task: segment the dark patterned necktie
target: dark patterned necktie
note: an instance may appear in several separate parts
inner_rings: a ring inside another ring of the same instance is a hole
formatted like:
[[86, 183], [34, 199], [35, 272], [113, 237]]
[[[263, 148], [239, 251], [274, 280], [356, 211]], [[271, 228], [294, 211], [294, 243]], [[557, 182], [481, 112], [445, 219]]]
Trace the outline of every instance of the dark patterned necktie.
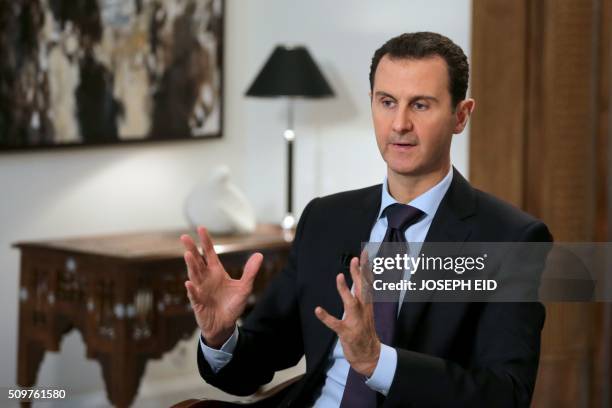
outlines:
[[[387, 218], [388, 226], [380, 249], [377, 254], [378, 257], [394, 257], [398, 252], [394, 245], [385, 246], [384, 242], [406, 242], [405, 235], [406, 229], [420, 219], [424, 213], [419, 209], [403, 204], [396, 203], [387, 207], [384, 212]], [[365, 384], [366, 377], [351, 369], [350, 367], [340, 407], [345, 408], [376, 407], [376, 392]], [[383, 344], [391, 345], [393, 341], [398, 308], [398, 302], [379, 302], [373, 304], [375, 324], [378, 337]], [[387, 274], [388, 278], [395, 273], [391, 280], [397, 281], [404, 271], [385, 271], [383, 275]]]

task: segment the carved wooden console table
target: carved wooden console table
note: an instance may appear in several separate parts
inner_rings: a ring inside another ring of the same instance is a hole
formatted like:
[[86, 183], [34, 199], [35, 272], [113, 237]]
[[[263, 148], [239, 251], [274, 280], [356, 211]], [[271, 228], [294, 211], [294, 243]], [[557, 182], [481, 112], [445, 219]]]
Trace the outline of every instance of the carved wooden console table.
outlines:
[[[108, 397], [115, 407], [128, 407], [136, 395], [147, 360], [159, 358], [174, 347], [178, 341], [193, 336], [196, 324], [183, 286], [187, 276], [183, 256], [184, 251], [179, 239], [184, 230], [89, 237], [74, 239], [33, 242], [21, 242], [13, 245], [21, 250], [21, 268], [19, 298], [19, 326], [17, 382], [21, 387], [35, 385], [38, 370], [46, 351], [58, 351], [62, 336], [75, 327], [82, 333], [89, 359], [97, 359], [101, 364]], [[213, 236], [214, 247], [231, 276], [240, 277], [245, 260], [256, 250], [264, 254], [264, 263], [255, 283], [254, 294], [260, 293], [270, 278], [285, 265], [291, 241], [277, 226], [261, 225], [254, 234], [233, 236]], [[187, 232], [195, 238], [195, 232]]]

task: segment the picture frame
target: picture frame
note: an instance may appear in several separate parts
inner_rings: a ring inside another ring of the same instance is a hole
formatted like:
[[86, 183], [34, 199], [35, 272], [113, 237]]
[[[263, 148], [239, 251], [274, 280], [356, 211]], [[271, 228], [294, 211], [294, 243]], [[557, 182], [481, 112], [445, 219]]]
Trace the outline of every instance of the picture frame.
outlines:
[[0, 20], [6, 22], [0, 30], [0, 152], [56, 148], [120, 144], [176, 140], [199, 140], [221, 137], [223, 128], [223, 45], [224, 0], [87, 0], [76, 2], [69, 0], [32, 0], [24, 2], [1, 2], [0, 7]]

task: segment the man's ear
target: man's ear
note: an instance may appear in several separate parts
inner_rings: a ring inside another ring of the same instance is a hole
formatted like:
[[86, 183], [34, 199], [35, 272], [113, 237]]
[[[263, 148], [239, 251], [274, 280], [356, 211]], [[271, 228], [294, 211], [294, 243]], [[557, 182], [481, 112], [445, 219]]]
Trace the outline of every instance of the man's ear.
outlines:
[[469, 118], [475, 108], [475, 102], [473, 98], [468, 98], [458, 103], [455, 112], [456, 119], [456, 123], [452, 133], [458, 134], [462, 132], [466, 126]]

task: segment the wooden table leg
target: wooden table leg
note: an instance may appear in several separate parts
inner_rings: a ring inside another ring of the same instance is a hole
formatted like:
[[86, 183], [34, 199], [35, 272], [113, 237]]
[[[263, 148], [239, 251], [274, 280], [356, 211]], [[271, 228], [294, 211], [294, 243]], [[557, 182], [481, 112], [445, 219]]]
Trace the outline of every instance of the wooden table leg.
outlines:
[[[38, 341], [29, 338], [26, 328], [27, 324], [24, 320], [27, 313], [22, 309], [20, 304], [20, 317], [18, 343], [17, 370], [17, 385], [24, 387], [33, 387], [36, 383], [38, 372], [46, 351], [45, 347]], [[19, 405], [23, 408], [28, 408], [32, 406], [32, 402], [28, 401], [22, 401]]]
[[41, 314], [36, 312], [35, 304], [32, 299], [32, 295], [33, 291], [31, 287], [26, 286], [28, 275], [26, 270], [22, 270], [21, 275], [21, 283], [19, 307], [18, 336], [17, 340], [18, 344], [17, 369], [17, 385], [25, 387], [30, 387], [35, 385], [39, 368], [44, 357], [46, 349], [44, 344], [40, 340], [36, 338], [36, 329], [33, 325], [41, 323]]
[[127, 408], [132, 404], [135, 398], [146, 366], [147, 358], [139, 356], [127, 356], [118, 354], [112, 355], [102, 355], [97, 357], [102, 367], [104, 381], [109, 401], [116, 407], [121, 408]]
[[45, 353], [45, 348], [40, 345], [37, 341], [30, 341], [19, 338], [18, 355], [17, 385], [24, 387], [30, 387], [35, 385], [39, 369]]

